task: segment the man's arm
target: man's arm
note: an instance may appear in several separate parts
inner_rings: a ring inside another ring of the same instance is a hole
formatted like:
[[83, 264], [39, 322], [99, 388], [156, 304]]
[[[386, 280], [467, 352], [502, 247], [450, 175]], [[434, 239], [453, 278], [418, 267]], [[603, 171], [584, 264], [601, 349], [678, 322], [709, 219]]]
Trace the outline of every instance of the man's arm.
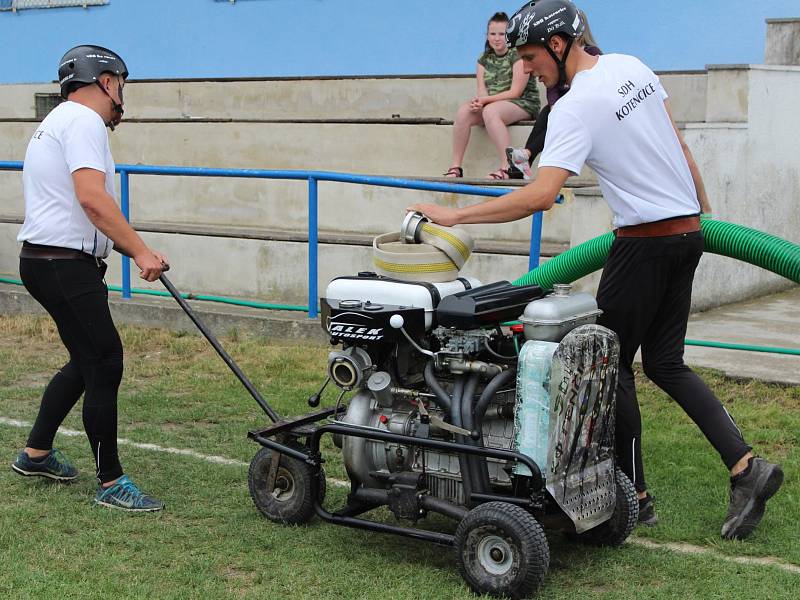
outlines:
[[691, 151], [677, 127], [671, 113], [668, 100], [664, 100], [664, 104], [687, 161], [696, 190], [696, 192], [700, 206], [701, 212], [707, 214], [711, 213], [711, 208], [708, 199], [703, 180], [698, 167], [694, 159]]
[[570, 174], [567, 170], [555, 167], [540, 167], [535, 180], [526, 186], [501, 197], [462, 208], [450, 208], [432, 204], [417, 204], [410, 206], [407, 210], [421, 212], [434, 222], [444, 226], [450, 226], [459, 224], [490, 223], [498, 223], [514, 221], [528, 216], [536, 212], [550, 209], [560, 191]]
[[105, 190], [105, 173], [91, 168], [81, 168], [72, 173], [77, 198], [83, 210], [91, 222], [110, 239], [114, 242], [116, 248], [122, 253], [133, 258], [135, 262], [142, 272], [140, 276], [148, 281], [153, 281], [159, 277], [167, 261], [166, 257], [149, 249], [138, 234], [127, 222], [114, 200]]

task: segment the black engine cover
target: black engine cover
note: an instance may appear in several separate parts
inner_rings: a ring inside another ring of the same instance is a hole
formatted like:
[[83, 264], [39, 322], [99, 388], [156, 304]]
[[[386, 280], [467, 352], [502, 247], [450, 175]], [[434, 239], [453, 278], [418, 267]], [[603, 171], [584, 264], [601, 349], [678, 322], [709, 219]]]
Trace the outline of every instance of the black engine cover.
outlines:
[[518, 319], [523, 313], [528, 303], [543, 297], [545, 293], [541, 287], [535, 285], [523, 286], [515, 286], [507, 281], [501, 281], [444, 297], [436, 307], [436, 322], [441, 326], [467, 330], [496, 325], [506, 321]]
[[398, 339], [405, 339], [401, 332], [390, 325], [390, 318], [394, 315], [402, 315], [404, 322], [404, 328], [412, 338], [417, 339], [425, 333], [425, 312], [423, 308], [414, 308], [349, 300], [338, 301], [321, 298], [321, 326], [330, 335], [332, 343], [343, 343], [363, 345], [384, 344], [394, 345]]

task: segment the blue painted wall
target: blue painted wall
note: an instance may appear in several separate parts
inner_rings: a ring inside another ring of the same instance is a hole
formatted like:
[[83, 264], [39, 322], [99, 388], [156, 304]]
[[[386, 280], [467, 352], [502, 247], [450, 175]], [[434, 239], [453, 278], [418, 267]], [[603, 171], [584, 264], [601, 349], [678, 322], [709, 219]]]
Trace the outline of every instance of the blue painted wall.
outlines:
[[[487, 18], [497, 9], [511, 13], [523, 3], [519, 0], [239, 0], [234, 3], [205, 0], [113, 0], [105, 7], [47, 9], [0, 12], [0, 83], [53, 81], [58, 60], [69, 46], [90, 42], [110, 47], [125, 57], [134, 78], [245, 77], [336, 75], [472, 73], [481, 48]], [[656, 70], [699, 69], [710, 63], [762, 63], [767, 18], [800, 16], [800, 0], [584, 0], [578, 4], [586, 11], [603, 50], [635, 54]]]

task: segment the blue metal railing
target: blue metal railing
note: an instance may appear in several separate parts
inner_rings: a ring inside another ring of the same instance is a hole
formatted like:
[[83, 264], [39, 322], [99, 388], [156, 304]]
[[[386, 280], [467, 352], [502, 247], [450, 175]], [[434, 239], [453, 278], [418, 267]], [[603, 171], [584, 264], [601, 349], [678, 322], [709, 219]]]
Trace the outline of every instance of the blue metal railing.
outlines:
[[[318, 311], [318, 181], [324, 181], [479, 196], [498, 197], [510, 192], [508, 188], [493, 188], [454, 183], [447, 183], [320, 171], [228, 169], [193, 167], [135, 165], [120, 164], [115, 167], [120, 176], [120, 208], [126, 219], [130, 219], [130, 192], [129, 175], [153, 175], [250, 178], [293, 180], [306, 180], [308, 184], [308, 318], [317, 318]], [[542, 212], [536, 212], [532, 219], [529, 260], [529, 270], [539, 265], [542, 225]], [[131, 298], [130, 273], [130, 258], [122, 257], [122, 298]], [[0, 161], [0, 170], [21, 170], [24, 163], [17, 161]]]

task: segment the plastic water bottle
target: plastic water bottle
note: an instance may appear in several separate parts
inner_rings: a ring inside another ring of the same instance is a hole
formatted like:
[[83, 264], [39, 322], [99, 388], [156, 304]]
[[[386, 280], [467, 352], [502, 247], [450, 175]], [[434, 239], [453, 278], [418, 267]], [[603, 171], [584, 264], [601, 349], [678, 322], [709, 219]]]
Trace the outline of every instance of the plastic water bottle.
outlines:
[[[523, 346], [519, 356], [517, 378], [517, 401], [515, 413], [516, 436], [515, 441], [517, 451], [533, 459], [540, 467], [544, 475], [547, 458], [551, 405], [550, 398], [550, 376], [554, 353], [558, 347], [558, 343], [539, 341], [527, 341]], [[530, 468], [518, 463], [514, 472], [524, 475], [530, 475]]]

